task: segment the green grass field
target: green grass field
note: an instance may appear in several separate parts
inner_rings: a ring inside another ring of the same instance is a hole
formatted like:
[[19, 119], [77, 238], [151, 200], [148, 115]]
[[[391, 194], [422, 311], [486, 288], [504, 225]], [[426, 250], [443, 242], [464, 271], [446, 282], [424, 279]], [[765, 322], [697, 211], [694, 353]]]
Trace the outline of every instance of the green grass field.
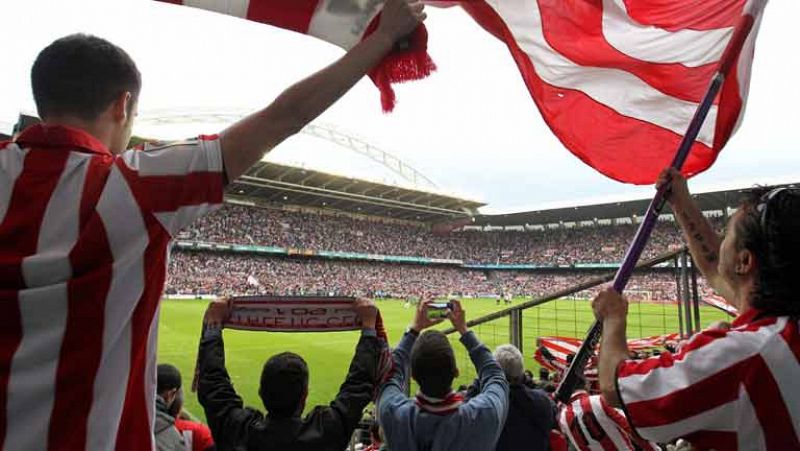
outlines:
[[[224, 334], [226, 346], [226, 364], [236, 389], [247, 405], [263, 409], [257, 393], [261, 368], [266, 359], [279, 352], [292, 351], [302, 355], [310, 366], [310, 390], [307, 406], [327, 404], [335, 395], [346, 374], [358, 337], [358, 332], [310, 333], [269, 333], [226, 330]], [[167, 300], [162, 303], [159, 336], [158, 362], [172, 363], [181, 369], [184, 379], [186, 407], [193, 415], [204, 418], [195, 394], [189, 392], [196, 356], [202, 318], [207, 302], [190, 300], [171, 301]], [[527, 367], [535, 371], [538, 367], [531, 356], [535, 350], [535, 337], [555, 335], [583, 337], [593, 318], [588, 301], [559, 300], [526, 310], [523, 314], [524, 353]], [[629, 310], [628, 338], [658, 335], [679, 330], [677, 307], [673, 305], [639, 304], [632, 303]], [[405, 308], [402, 301], [385, 300], [378, 303], [392, 344], [396, 344], [412, 317], [413, 310]], [[504, 318], [473, 328], [481, 339], [490, 348], [508, 342], [508, 319]], [[462, 302], [470, 320], [504, 308], [496, 305], [494, 300], [468, 299]], [[476, 373], [463, 349], [454, 335], [452, 339], [462, 375], [455, 384], [469, 383]], [[709, 307], [701, 307], [701, 324], [706, 325], [712, 321], [726, 318], [725, 314]]]

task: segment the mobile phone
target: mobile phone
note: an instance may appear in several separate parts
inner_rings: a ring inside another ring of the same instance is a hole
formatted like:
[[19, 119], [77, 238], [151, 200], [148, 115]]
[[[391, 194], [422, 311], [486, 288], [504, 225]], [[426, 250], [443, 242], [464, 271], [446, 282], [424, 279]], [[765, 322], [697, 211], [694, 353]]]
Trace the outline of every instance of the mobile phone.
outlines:
[[429, 319], [437, 319], [446, 318], [449, 312], [452, 308], [451, 303], [447, 302], [440, 303], [432, 303], [428, 304], [427, 309], [427, 315]]

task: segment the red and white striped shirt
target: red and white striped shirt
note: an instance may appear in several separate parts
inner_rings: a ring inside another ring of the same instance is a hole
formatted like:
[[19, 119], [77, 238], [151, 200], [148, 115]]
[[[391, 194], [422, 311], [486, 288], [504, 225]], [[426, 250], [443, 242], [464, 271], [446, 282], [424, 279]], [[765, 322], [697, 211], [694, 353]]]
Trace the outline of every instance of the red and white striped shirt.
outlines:
[[708, 330], [698, 333], [675, 355], [667, 353], [644, 360], [622, 362], [617, 371], [618, 391], [629, 420], [639, 434], [646, 439], [664, 443], [683, 437], [699, 449], [745, 449], [800, 450], [800, 320], [787, 317], [759, 317], [759, 311], [751, 309], [733, 321], [732, 330]]
[[590, 395], [585, 391], [578, 391], [571, 397], [569, 402], [561, 411], [559, 415], [559, 428], [576, 449], [583, 451], [626, 450], [659, 450], [658, 446], [641, 439], [634, 434], [622, 411], [614, 408], [607, 404], [600, 395]]
[[171, 235], [222, 202], [224, 178], [220, 142], [213, 137], [142, 151], [128, 151], [115, 157], [99, 141], [85, 132], [68, 127], [36, 125], [25, 131], [15, 143], [0, 144], [0, 449], [120, 449], [141, 450], [153, 448], [155, 374], [158, 309], [166, 272], [167, 248]]

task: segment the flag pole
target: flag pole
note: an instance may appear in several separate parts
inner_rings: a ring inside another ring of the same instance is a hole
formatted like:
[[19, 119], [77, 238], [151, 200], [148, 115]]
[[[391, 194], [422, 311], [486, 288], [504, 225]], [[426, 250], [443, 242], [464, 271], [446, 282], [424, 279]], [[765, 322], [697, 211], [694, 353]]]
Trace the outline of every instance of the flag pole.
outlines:
[[[718, 68], [703, 99], [695, 113], [684, 136], [670, 167], [680, 170], [685, 162], [710, 109], [726, 78], [742, 50], [743, 46], [753, 27], [757, 18], [764, 6], [765, 1], [753, 0], [752, 10], [742, 15], [728, 44], [720, 60]], [[664, 185], [658, 189], [647, 210], [633, 241], [630, 245], [613, 281], [613, 287], [619, 294], [623, 292], [651, 234], [658, 218], [666, 202], [667, 187]], [[582, 344], [556, 390], [555, 399], [564, 403], [568, 402], [601, 336], [602, 324], [595, 320]]]

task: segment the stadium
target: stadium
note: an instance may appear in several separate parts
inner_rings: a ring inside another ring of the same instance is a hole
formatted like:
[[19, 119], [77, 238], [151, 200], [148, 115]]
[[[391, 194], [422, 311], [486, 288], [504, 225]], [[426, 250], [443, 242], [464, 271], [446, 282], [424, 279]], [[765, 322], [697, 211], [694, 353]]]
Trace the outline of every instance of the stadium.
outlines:
[[[303, 296], [364, 296], [377, 299], [390, 339], [401, 336], [413, 315], [408, 302], [425, 297], [437, 299], [462, 298], [475, 332], [489, 348], [512, 342], [524, 352], [526, 367], [537, 375], [541, 365], [534, 357], [542, 337], [582, 339], [593, 318], [588, 302], [616, 270], [650, 199], [642, 199], [500, 215], [481, 215], [481, 202], [441, 194], [435, 190], [414, 189], [264, 161], [226, 189], [226, 205], [177, 235], [172, 249], [161, 322], [159, 359], [176, 364], [184, 374], [192, 374], [198, 329], [208, 298], [249, 295]], [[629, 338], [643, 338], [676, 334], [684, 337], [713, 322], [732, 317], [706, 300], [713, 301], [714, 295], [697, 273], [683, 246], [683, 240], [671, 214], [662, 215], [642, 259], [649, 260], [630, 282], [627, 293], [632, 302]], [[260, 367], [268, 356], [286, 349], [302, 349], [310, 367], [312, 391], [308, 405], [324, 404], [334, 397], [345, 374], [357, 335], [346, 332], [310, 334], [252, 333], [229, 330], [228, 366], [236, 386], [246, 401], [257, 406]], [[750, 187], [697, 194], [696, 199], [716, 227], [720, 230]], [[476, 375], [463, 348], [454, 345], [463, 371], [457, 385], [468, 385]], [[403, 174], [396, 168], [411, 168], [402, 162], [389, 167], [401, 177], [428, 179], [420, 174]], [[193, 412], [203, 412], [191, 398], [186, 404]]]
[[[552, 2], [521, 0], [156, 0], [121, 4], [58, 2], [41, 11], [39, 0], [5, 4], [13, 32], [30, 16], [41, 27], [7, 52], [10, 62], [32, 61], [27, 78], [18, 70], [0, 75], [0, 155], [0, 449], [212, 451], [229, 449], [321, 451], [435, 451], [800, 449], [800, 302], [800, 179], [787, 149], [794, 149], [786, 108], [796, 96], [788, 65], [771, 46], [787, 41], [767, 27], [767, 63], [753, 64], [766, 0], [716, 0], [698, 9], [685, 0]], [[148, 32], [130, 33], [123, 25], [144, 23]]]

